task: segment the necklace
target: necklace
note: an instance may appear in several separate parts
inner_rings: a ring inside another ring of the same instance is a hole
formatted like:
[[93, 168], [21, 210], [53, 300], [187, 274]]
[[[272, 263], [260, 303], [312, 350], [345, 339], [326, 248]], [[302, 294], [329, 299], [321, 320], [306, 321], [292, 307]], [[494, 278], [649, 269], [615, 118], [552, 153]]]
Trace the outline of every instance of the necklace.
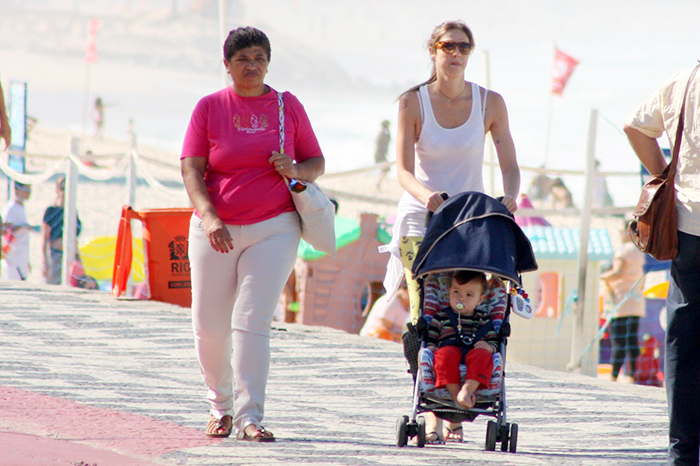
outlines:
[[450, 105], [453, 106], [455, 105], [466, 89], [467, 86], [465, 81], [463, 88], [458, 95], [454, 98], [452, 98], [447, 95], [441, 91], [440, 87], [436, 85], [436, 88], [441, 95], [442, 95], [450, 101]]

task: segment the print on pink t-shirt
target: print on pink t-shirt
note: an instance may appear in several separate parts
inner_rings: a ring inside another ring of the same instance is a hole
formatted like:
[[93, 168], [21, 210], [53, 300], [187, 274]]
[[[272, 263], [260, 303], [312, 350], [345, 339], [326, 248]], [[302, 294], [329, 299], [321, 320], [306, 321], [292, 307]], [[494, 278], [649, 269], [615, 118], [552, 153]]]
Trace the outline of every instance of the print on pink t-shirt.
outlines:
[[[239, 96], [229, 87], [201, 99], [195, 108], [185, 136], [181, 158], [192, 157], [207, 157], [207, 169], [204, 180], [211, 199], [219, 216], [225, 223], [241, 225], [256, 223], [272, 218], [282, 213], [294, 211], [294, 206], [289, 192], [283, 179], [268, 162], [273, 151], [279, 151], [279, 118], [277, 92], [273, 90], [261, 96], [249, 97]], [[298, 162], [323, 155], [303, 106], [291, 93], [285, 93], [285, 153]]]

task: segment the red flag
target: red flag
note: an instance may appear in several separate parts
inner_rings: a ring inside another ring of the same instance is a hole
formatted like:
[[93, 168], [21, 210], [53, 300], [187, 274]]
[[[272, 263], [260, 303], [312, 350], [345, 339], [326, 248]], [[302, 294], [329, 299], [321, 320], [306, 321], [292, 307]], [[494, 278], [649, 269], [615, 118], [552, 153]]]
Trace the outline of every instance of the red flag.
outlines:
[[90, 19], [88, 26], [88, 40], [87, 42], [85, 58], [88, 63], [94, 63], [97, 61], [98, 55], [96, 48], [96, 35], [97, 31], [101, 25], [101, 21], [94, 19]]
[[579, 64], [578, 60], [563, 52], [555, 48], [555, 54], [552, 72], [552, 87], [551, 92], [554, 94], [562, 95], [565, 86], [575, 67]]

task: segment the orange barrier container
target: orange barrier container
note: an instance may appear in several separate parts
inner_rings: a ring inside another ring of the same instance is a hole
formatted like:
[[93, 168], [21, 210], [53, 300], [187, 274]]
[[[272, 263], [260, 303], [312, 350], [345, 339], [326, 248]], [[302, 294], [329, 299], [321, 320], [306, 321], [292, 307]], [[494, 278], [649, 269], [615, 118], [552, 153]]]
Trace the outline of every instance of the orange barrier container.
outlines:
[[144, 254], [147, 270], [150, 299], [175, 304], [186, 307], [191, 307], [191, 292], [190, 265], [188, 257], [188, 238], [189, 222], [193, 212], [193, 208], [148, 209], [136, 212], [129, 206], [124, 206], [122, 212], [117, 240], [113, 273], [112, 294], [118, 296], [126, 290], [132, 259], [131, 219], [139, 219], [143, 225]]

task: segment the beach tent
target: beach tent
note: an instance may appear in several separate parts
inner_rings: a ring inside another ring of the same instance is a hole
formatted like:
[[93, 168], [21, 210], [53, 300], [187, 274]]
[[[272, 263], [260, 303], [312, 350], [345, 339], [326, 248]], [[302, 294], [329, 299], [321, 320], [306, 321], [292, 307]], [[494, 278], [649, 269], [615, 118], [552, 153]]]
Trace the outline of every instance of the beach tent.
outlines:
[[[79, 247], [79, 252], [85, 275], [95, 278], [102, 289], [107, 291], [111, 290], [112, 282], [112, 277], [117, 240], [117, 235], [111, 236], [102, 236], [96, 237]], [[140, 283], [145, 281], [143, 247], [142, 238], [134, 238], [132, 265], [132, 274], [131, 278], [134, 283]]]
[[[516, 212], [514, 216], [515, 217], [515, 221], [520, 227], [533, 226], [550, 226], [550, 223], [542, 217], [538, 216], [524, 216], [520, 215]], [[534, 209], [533, 205], [527, 195], [522, 193], [518, 196], [517, 203], [519, 209]]]

